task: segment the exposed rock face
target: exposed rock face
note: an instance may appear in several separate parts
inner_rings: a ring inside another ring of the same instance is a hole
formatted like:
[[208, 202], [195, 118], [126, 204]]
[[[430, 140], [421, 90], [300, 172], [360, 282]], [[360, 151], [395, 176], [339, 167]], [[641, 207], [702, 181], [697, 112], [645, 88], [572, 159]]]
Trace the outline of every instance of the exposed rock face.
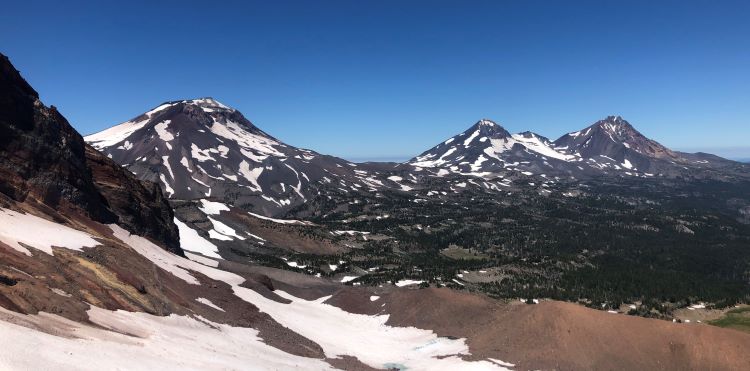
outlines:
[[0, 192], [18, 202], [34, 201], [56, 209], [69, 209], [76, 210], [96, 221], [103, 223], [118, 223], [134, 233], [149, 237], [161, 242], [170, 250], [181, 254], [177, 229], [172, 220], [173, 216], [159, 189], [152, 184], [141, 183], [130, 173], [86, 145], [82, 137], [54, 107], [47, 107], [42, 104], [37, 93], [20, 75], [6, 56], [0, 54]]
[[178, 230], [173, 221], [174, 216], [172, 208], [163, 196], [161, 189], [157, 184], [146, 181], [140, 181], [117, 165], [111, 160], [87, 144], [86, 149], [86, 157], [87, 163], [93, 174], [93, 181], [98, 191], [102, 194], [109, 209], [119, 216], [118, 224], [136, 234], [150, 237], [163, 243], [168, 250], [179, 255], [184, 255], [180, 247]]
[[79, 208], [94, 219], [104, 222], [114, 222], [117, 218], [103, 206], [101, 198], [92, 181], [91, 173], [86, 164], [85, 153], [85, 144], [80, 136], [54, 107], [47, 108], [41, 102], [36, 91], [31, 88], [10, 63], [7, 57], [0, 55], [0, 191], [18, 201], [23, 201], [29, 197], [54, 208], [60, 207], [62, 202]]

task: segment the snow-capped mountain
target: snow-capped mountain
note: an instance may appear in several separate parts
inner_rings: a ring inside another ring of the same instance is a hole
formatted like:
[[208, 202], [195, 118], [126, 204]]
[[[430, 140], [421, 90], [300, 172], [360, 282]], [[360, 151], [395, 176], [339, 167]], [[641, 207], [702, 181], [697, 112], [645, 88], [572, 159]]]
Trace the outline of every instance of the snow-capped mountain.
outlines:
[[685, 162], [679, 154], [644, 136], [625, 120], [618, 116], [609, 116], [603, 120], [598, 121], [592, 125], [580, 131], [565, 134], [554, 142], [556, 149], [570, 155], [586, 159], [587, 165], [601, 169], [623, 170], [627, 172], [643, 172], [650, 175], [659, 170], [658, 162], [666, 161], [671, 162]]
[[211, 98], [167, 102], [131, 120], [84, 138], [87, 142], [136, 174], [140, 178], [160, 183], [170, 199], [217, 198], [237, 206], [247, 207], [263, 214], [273, 215], [306, 201], [326, 188], [346, 191], [378, 187], [381, 183], [371, 178], [374, 174], [342, 159], [287, 145], [256, 127], [239, 112]]
[[604, 155], [614, 158], [621, 157], [629, 152], [637, 153], [647, 157], [665, 159], [680, 159], [677, 154], [659, 143], [644, 136], [628, 122], [619, 116], [609, 116], [582, 130], [566, 134], [555, 141], [554, 145], [568, 153], [587, 158]]
[[438, 175], [457, 174], [485, 177], [496, 177], [511, 173], [519, 173], [525, 175], [552, 173], [559, 174], [567, 174], [572, 172], [574, 167], [573, 163], [581, 160], [579, 156], [566, 153], [557, 149], [546, 137], [530, 132], [511, 134], [501, 126], [484, 118], [464, 132], [445, 141], [409, 161], [410, 165], [434, 172]]
[[727, 171], [747, 172], [747, 166], [712, 155], [685, 153], [674, 151], [646, 137], [620, 116], [609, 116], [582, 130], [566, 134], [553, 142], [541, 135], [531, 132], [511, 134], [496, 123], [485, 119], [481, 120], [464, 132], [444, 141], [406, 163], [439, 176], [454, 174], [477, 176], [485, 178], [504, 177], [515, 174], [530, 176], [554, 177], [623, 176], [653, 177], [658, 176], [724, 177]]

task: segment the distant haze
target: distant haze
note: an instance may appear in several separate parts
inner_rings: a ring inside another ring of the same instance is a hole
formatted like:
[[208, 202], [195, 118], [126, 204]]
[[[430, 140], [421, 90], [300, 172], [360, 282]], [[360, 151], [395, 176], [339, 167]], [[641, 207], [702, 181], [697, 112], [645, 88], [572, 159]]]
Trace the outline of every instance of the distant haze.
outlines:
[[703, 152], [712, 154], [736, 161], [750, 162], [750, 146], [746, 147], [740, 146], [734, 147], [697, 147], [675, 148], [680, 151], [692, 153], [697, 152]]

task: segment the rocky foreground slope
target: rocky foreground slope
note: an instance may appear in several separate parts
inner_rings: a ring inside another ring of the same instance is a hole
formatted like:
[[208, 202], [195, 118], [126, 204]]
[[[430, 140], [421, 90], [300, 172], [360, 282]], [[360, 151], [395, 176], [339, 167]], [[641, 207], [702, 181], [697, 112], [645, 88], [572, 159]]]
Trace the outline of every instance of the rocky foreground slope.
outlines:
[[[188, 226], [173, 223], [166, 201], [157, 187], [137, 180], [106, 157], [93, 152], [55, 109], [43, 107], [37, 96], [4, 56], [0, 60], [0, 148], [2, 174], [0, 192], [0, 334], [0, 368], [10, 370], [35, 369], [78, 370], [123, 369], [262, 369], [361, 370], [384, 369], [445, 370], [562, 369], [739, 369], [750, 362], [750, 335], [708, 326], [690, 326], [598, 312], [575, 305], [552, 302], [530, 305], [500, 302], [484, 296], [444, 289], [413, 290], [390, 285], [381, 287], [345, 286], [333, 280], [190, 253], [209, 242]], [[217, 205], [200, 203], [207, 215], [215, 215]], [[268, 223], [290, 223], [257, 216]]]

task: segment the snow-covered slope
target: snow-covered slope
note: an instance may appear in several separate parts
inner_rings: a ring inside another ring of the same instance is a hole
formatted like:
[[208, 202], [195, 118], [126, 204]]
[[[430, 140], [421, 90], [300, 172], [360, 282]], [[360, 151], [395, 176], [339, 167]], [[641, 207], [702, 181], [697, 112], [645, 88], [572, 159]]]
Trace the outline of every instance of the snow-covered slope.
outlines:
[[274, 215], [306, 201], [326, 188], [344, 192], [372, 189], [381, 186], [381, 182], [373, 180], [376, 174], [342, 159], [287, 145], [256, 127], [239, 112], [211, 98], [203, 98], [165, 103], [131, 120], [85, 138], [87, 142], [130, 170], [140, 178], [160, 183], [170, 199], [218, 198], [236, 206], [244, 207], [265, 215]]

